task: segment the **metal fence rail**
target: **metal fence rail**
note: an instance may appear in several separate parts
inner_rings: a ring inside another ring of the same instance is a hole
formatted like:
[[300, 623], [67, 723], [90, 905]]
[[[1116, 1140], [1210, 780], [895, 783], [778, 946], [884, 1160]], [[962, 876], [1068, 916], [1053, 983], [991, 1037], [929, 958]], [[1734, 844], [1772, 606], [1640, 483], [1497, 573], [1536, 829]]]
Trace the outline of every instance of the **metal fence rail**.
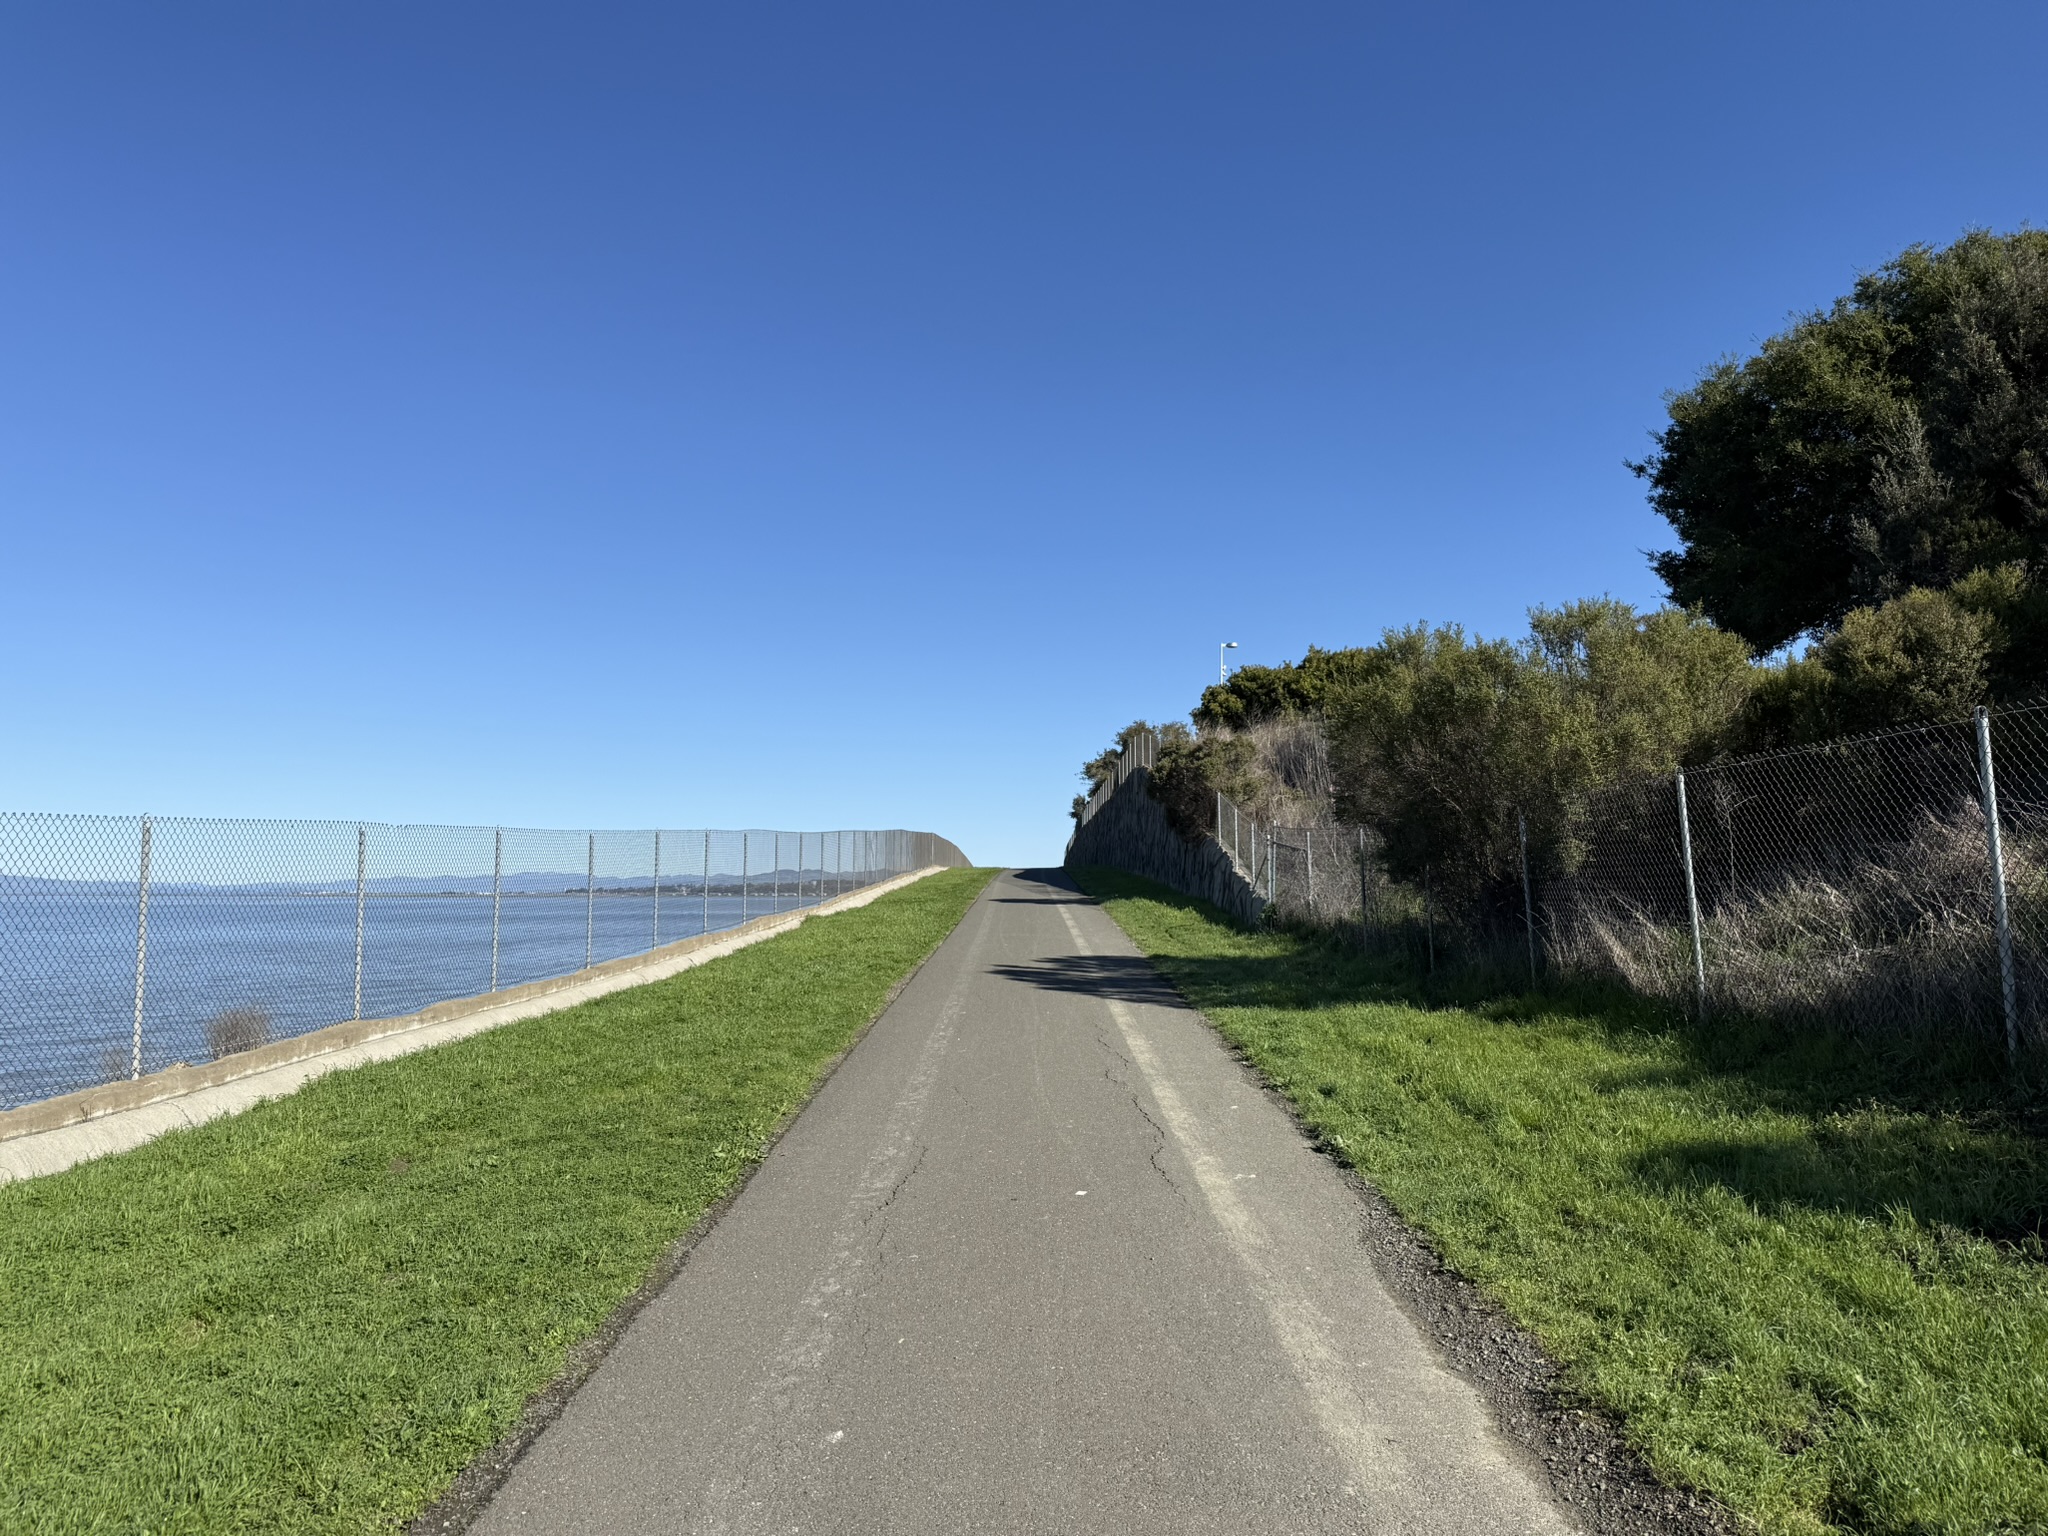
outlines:
[[504, 828], [0, 813], [0, 1109], [182, 1063], [199, 1063], [346, 1020], [406, 1015], [430, 1004], [555, 977], [776, 912], [808, 906], [915, 869], [967, 863], [955, 845], [933, 834], [899, 830], [804, 832], [737, 830], [558, 831]]

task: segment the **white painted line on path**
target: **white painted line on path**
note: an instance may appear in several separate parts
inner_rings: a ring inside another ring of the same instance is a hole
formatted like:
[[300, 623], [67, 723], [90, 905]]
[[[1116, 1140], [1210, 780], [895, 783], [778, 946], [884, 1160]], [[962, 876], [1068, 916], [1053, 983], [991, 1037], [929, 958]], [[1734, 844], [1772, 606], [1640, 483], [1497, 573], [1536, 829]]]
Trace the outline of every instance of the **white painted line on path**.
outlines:
[[916, 1060], [845, 1203], [834, 1233], [829, 1257], [807, 1287], [772, 1362], [769, 1375], [751, 1395], [740, 1430], [741, 1446], [729, 1476], [705, 1489], [705, 1530], [713, 1536], [730, 1530], [735, 1511], [744, 1509], [749, 1488], [766, 1477], [775, 1458], [791, 1449], [775, 1432], [803, 1407], [835, 1341], [837, 1313], [857, 1297], [859, 1276], [882, 1239], [873, 1218], [908, 1182], [922, 1156], [921, 1134], [933, 1085], [965, 1011], [969, 989], [981, 977], [979, 959], [989, 926], [983, 914], [970, 910], [977, 922], [958, 976], [936, 1023], [920, 1046]]
[[[1349, 1381], [1343, 1357], [1330, 1345], [1328, 1324], [1306, 1294], [1273, 1264], [1273, 1239], [1255, 1212], [1245, 1203], [1233, 1178], [1212, 1150], [1200, 1121], [1185, 1104], [1128, 1004], [1112, 997], [1105, 1002], [1168, 1127], [1193, 1174], [1214, 1217], [1244, 1269], [1327, 1438], [1357, 1476], [1361, 1495], [1400, 1485], [1406, 1472], [1398, 1455], [1375, 1430], [1375, 1416], [1366, 1411]], [[1059, 908], [1080, 954], [1092, 952], [1070, 907]]]

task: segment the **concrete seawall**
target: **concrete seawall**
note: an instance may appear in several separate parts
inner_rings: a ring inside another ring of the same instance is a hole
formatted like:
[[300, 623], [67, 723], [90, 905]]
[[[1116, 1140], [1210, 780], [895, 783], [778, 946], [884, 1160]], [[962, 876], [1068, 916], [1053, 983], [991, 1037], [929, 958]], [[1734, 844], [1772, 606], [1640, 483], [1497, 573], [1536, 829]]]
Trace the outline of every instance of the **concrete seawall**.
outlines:
[[175, 1067], [134, 1080], [112, 1083], [0, 1113], [0, 1183], [56, 1172], [80, 1162], [137, 1147], [171, 1130], [221, 1117], [289, 1093], [326, 1073], [423, 1050], [673, 975], [792, 929], [811, 918], [853, 909], [935, 872], [938, 865], [883, 881], [815, 906], [774, 914], [553, 979], [435, 1005], [401, 1018], [344, 1022], [204, 1064]]

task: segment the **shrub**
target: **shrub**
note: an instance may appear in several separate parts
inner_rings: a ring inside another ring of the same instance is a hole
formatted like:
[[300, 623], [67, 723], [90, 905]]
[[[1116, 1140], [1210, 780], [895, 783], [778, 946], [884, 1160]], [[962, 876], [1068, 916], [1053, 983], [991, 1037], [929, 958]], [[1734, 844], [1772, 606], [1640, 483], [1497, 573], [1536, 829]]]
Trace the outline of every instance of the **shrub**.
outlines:
[[1908, 722], [1961, 717], [1989, 695], [1991, 663], [2005, 633], [1995, 613], [2009, 583], [1993, 571], [1969, 586], [1975, 607], [1952, 592], [1915, 589], [1880, 606], [1851, 610], [1839, 627], [1804, 657], [1762, 671], [1737, 735], [1744, 749], [1759, 750], [1820, 741]]
[[264, 1010], [254, 1007], [229, 1008], [206, 1022], [205, 1033], [211, 1058], [216, 1060], [265, 1045], [270, 1037], [271, 1016]]
[[1379, 663], [1375, 649], [1352, 648], [1330, 651], [1311, 646], [1301, 662], [1269, 667], [1252, 665], [1240, 668], [1225, 682], [1206, 688], [1192, 718], [1200, 730], [1241, 729], [1285, 715], [1322, 716], [1338, 693], [1368, 678]]
[[1539, 865], [1565, 859], [1586, 795], [1628, 776], [1664, 772], [1718, 749], [1738, 718], [1756, 678], [1742, 641], [1674, 608], [1641, 615], [1620, 601], [1598, 599], [1532, 612], [1530, 637], [1522, 643], [1469, 639], [1458, 626], [1390, 632], [1368, 680], [1338, 697], [1331, 710], [1336, 808], [1344, 819], [1376, 832], [1391, 876], [1418, 886], [1427, 872], [1449, 916], [1482, 930], [1508, 922], [1520, 907], [1520, 817], [1526, 817], [1533, 856]]

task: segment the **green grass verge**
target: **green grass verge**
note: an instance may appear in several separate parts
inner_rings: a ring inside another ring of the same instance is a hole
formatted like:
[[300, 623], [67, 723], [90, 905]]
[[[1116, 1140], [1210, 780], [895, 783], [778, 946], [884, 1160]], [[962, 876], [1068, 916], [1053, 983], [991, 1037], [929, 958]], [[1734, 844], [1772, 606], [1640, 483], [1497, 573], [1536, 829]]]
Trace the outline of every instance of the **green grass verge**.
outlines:
[[1500, 998], [1430, 1006], [1413, 977], [1313, 935], [1240, 932], [1208, 909], [1141, 880], [1090, 870], [1081, 880], [1180, 989], [1455, 1266], [1499, 1299], [1565, 1366], [1570, 1387], [1610, 1410], [1660, 1473], [1703, 1489], [1767, 1532], [2011, 1532], [2048, 1530], [2048, 1280], [2039, 1238], [2048, 1154], [2021, 1101], [1985, 1109], [1985, 1097], [1839, 1042], [1684, 1029], [1616, 997]]
[[771, 1135], [906, 974], [949, 933], [993, 871], [948, 872], [672, 978], [414, 1056], [329, 1076], [282, 1100], [53, 1177], [0, 1187], [0, 1528], [10, 1532], [390, 1532], [441, 1493], [464, 1464], [509, 1431], [525, 1402], [642, 1282], [661, 1253], [741, 1178]]

